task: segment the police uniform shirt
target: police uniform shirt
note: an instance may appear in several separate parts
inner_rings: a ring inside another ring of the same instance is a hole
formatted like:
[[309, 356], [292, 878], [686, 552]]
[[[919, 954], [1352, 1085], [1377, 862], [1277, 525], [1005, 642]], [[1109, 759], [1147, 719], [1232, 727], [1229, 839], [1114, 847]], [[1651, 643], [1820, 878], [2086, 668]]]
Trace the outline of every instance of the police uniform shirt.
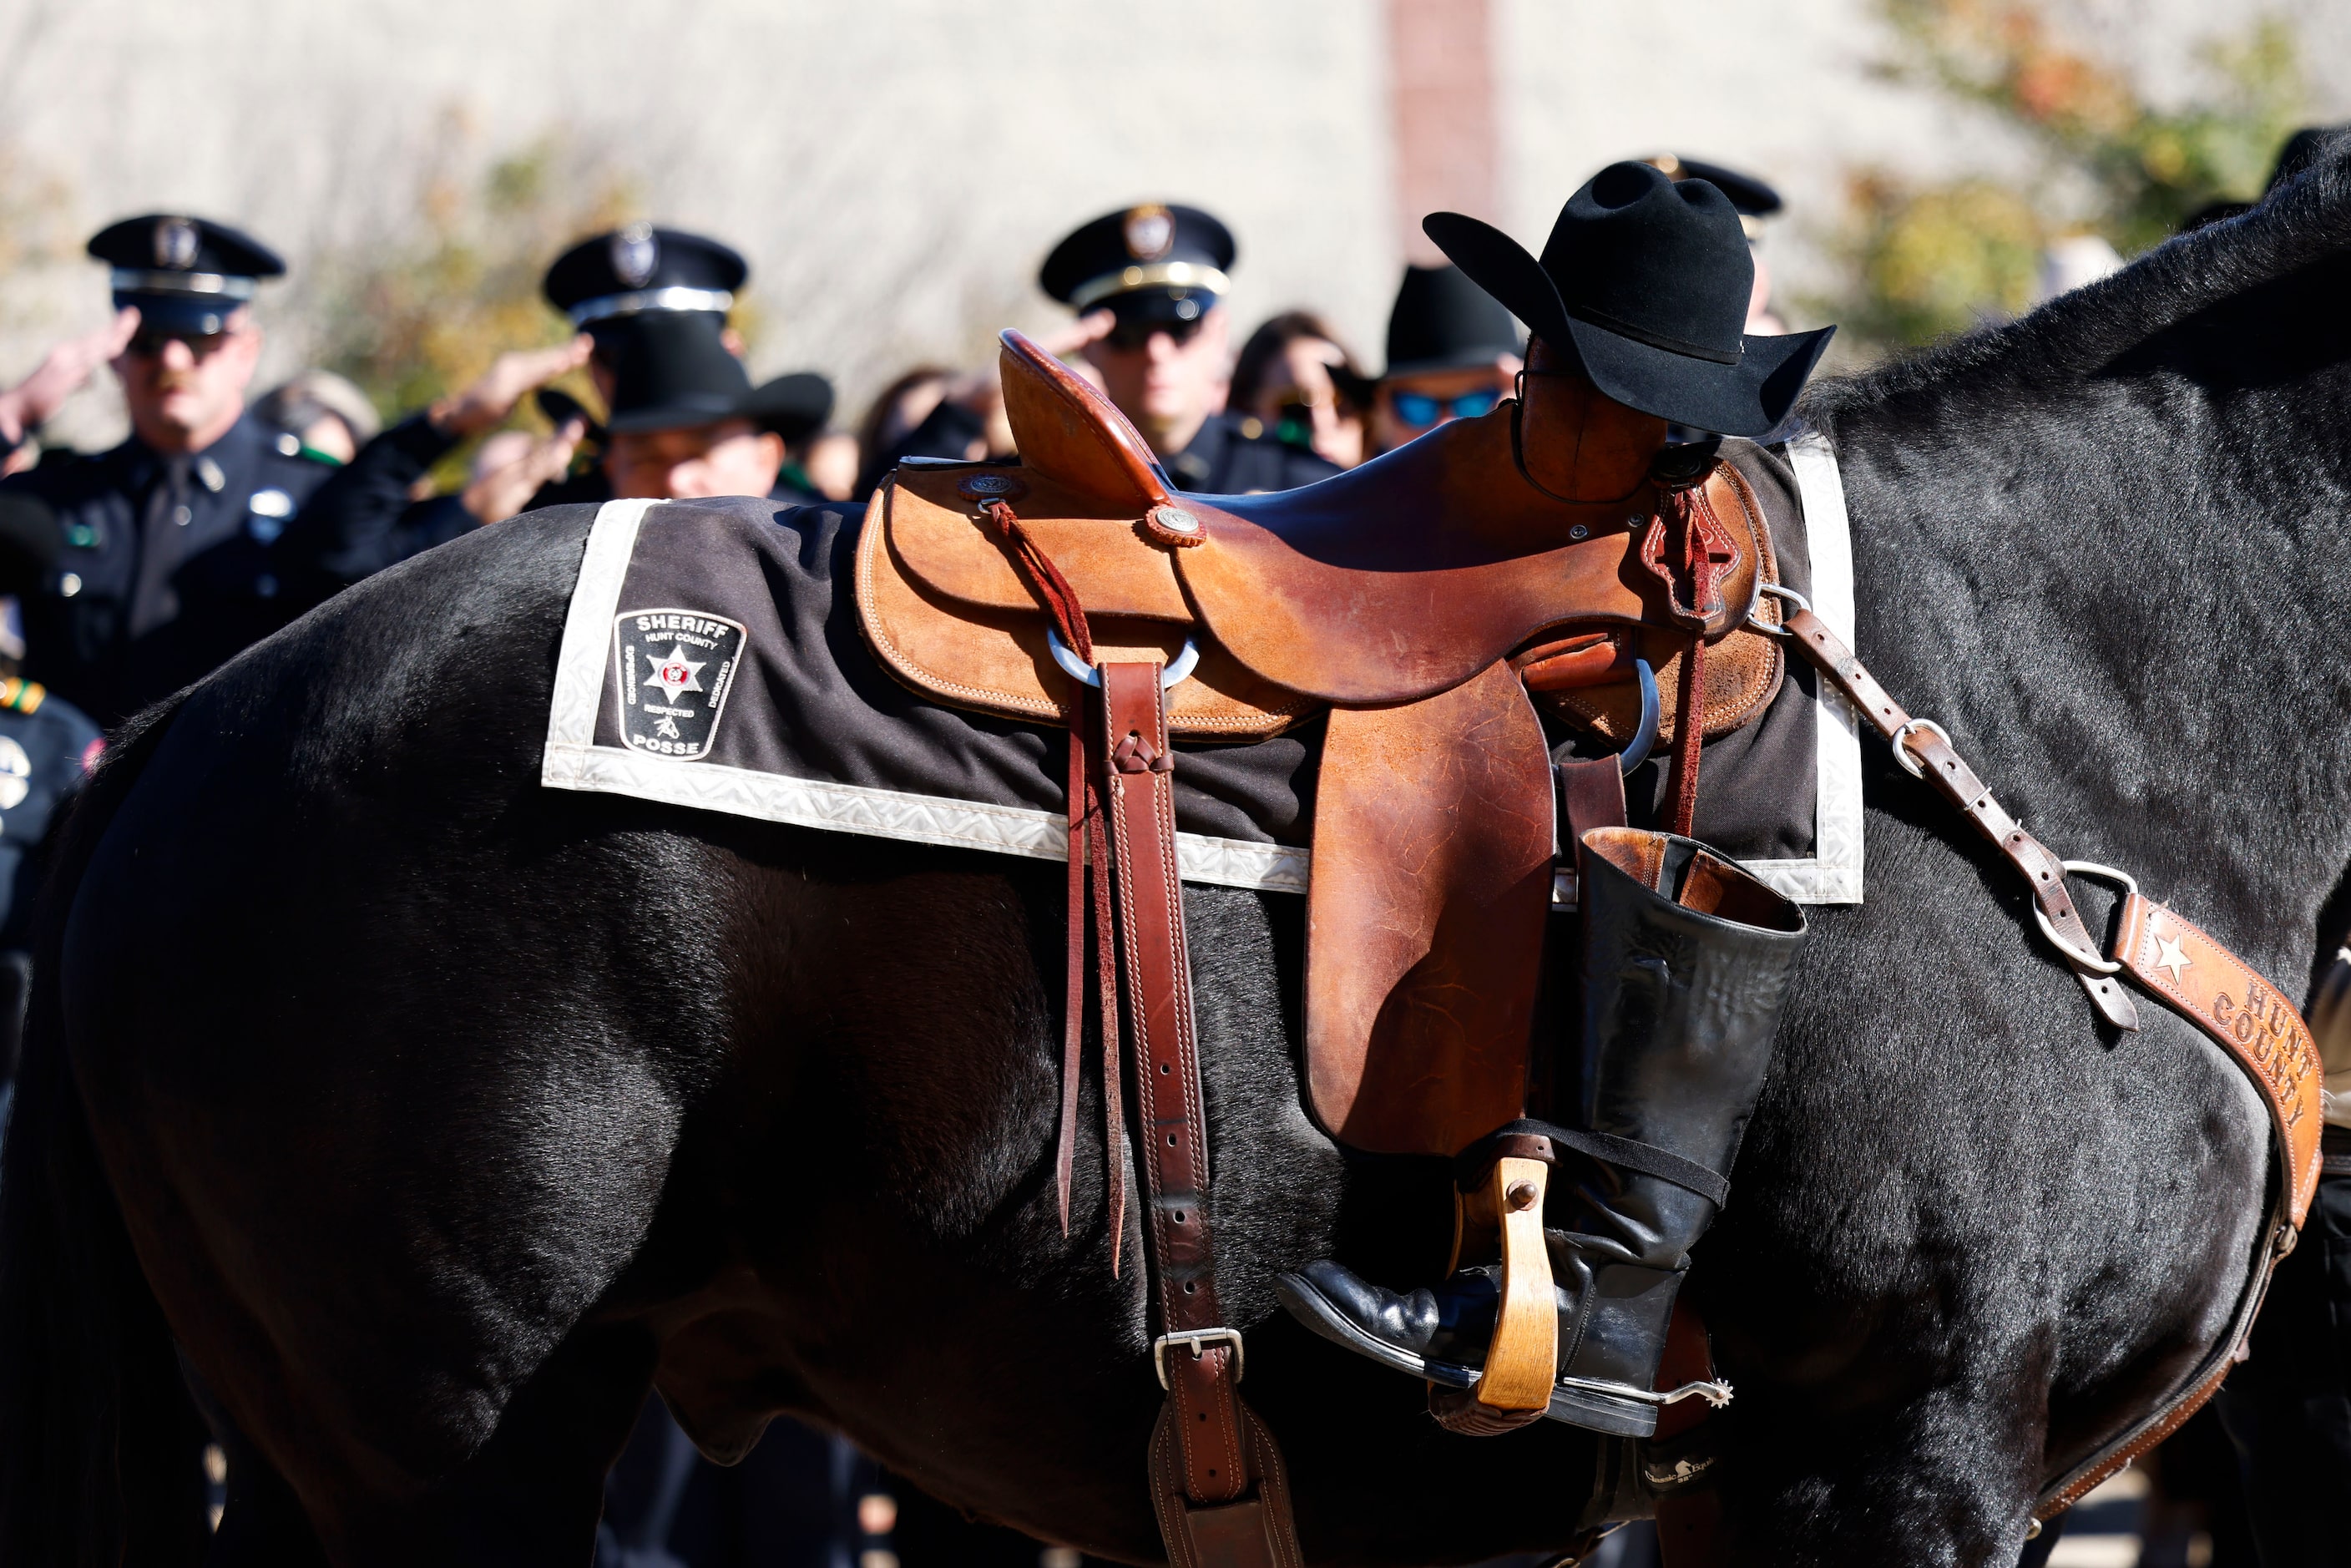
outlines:
[[97, 757], [100, 734], [92, 719], [31, 681], [0, 678], [0, 951], [30, 947], [33, 894], [43, 865], [33, 852], [47, 836], [60, 803], [78, 786]]
[[133, 436], [106, 454], [50, 461], [0, 484], [37, 495], [56, 511], [64, 543], [58, 560], [39, 583], [23, 585], [26, 674], [108, 727], [194, 680], [276, 630], [315, 598], [319, 563], [305, 558], [306, 538], [293, 528], [304, 503], [334, 470], [247, 413], [216, 443], [190, 457], [166, 458]]
[[1236, 495], [1295, 488], [1339, 474], [1340, 467], [1313, 453], [1266, 434], [1248, 434], [1244, 417], [1228, 412], [1208, 418], [1185, 451], [1167, 460], [1165, 465], [1177, 488], [1200, 494]]

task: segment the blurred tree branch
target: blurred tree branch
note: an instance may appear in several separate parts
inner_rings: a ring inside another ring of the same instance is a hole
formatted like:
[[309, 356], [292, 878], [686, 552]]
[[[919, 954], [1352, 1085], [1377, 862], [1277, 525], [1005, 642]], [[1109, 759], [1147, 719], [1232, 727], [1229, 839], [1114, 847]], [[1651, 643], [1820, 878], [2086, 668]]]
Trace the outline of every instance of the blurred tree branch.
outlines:
[[[462, 111], [444, 114], [404, 222], [385, 237], [328, 250], [314, 262], [308, 315], [316, 328], [311, 361], [355, 381], [390, 419], [399, 417], [469, 385], [503, 350], [563, 343], [573, 330], [543, 299], [538, 287], [546, 267], [562, 248], [582, 236], [636, 218], [640, 204], [632, 184], [554, 132], [486, 162], [475, 152], [474, 129]], [[583, 372], [559, 382], [592, 405], [593, 397]], [[522, 418], [540, 429], [545, 423], [526, 402]]]
[[2200, 47], [2196, 90], [2181, 103], [2158, 104], [2118, 62], [2100, 57], [2082, 26], [2064, 26], [2065, 8], [2051, 0], [1878, 0], [1894, 44], [1879, 72], [1970, 108], [2020, 136], [2034, 164], [2021, 182], [1973, 175], [1939, 183], [1911, 183], [1870, 166], [1848, 173], [1846, 225], [1835, 246], [1846, 276], [1837, 297], [1809, 302], [1866, 348], [1915, 346], [2031, 306], [2044, 247], [2064, 234], [2098, 234], [2126, 256], [2160, 242], [2210, 203], [2256, 198], [2277, 152], [2299, 121], [2307, 96], [2294, 28], [2273, 14]]

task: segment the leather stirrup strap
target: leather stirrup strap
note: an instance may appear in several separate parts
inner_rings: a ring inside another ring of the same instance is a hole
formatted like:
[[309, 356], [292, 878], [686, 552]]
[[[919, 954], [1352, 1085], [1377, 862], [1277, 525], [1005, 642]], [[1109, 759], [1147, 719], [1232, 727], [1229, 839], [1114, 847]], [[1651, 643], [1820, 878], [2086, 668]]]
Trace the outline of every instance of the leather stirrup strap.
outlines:
[[1153, 1493], [1171, 1560], [1180, 1568], [1302, 1568], [1280, 1455], [1237, 1393], [1242, 1372], [1242, 1336], [1226, 1323], [1217, 1300], [1207, 1196], [1207, 1137], [1176, 849], [1173, 773], [1159, 663], [1100, 664], [1103, 797], [1127, 1018], [1145, 1184], [1144, 1232], [1161, 1325], [1153, 1357], [1168, 1397], [1152, 1444]]

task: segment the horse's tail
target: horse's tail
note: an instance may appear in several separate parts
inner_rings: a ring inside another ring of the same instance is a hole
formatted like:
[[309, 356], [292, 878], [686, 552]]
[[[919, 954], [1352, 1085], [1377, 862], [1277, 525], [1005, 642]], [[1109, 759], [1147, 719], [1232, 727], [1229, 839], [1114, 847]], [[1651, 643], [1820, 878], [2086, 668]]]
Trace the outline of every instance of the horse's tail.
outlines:
[[0, 1564], [77, 1568], [200, 1562], [207, 1535], [200, 1461], [203, 1424], [185, 1385], [170, 1331], [140, 1268], [99, 1156], [67, 1054], [59, 965], [68, 915], [94, 848], [155, 750], [180, 704], [178, 698], [143, 715], [116, 738], [58, 824], [50, 870], [37, 906], [34, 975], [19, 1075], [0, 1162]]

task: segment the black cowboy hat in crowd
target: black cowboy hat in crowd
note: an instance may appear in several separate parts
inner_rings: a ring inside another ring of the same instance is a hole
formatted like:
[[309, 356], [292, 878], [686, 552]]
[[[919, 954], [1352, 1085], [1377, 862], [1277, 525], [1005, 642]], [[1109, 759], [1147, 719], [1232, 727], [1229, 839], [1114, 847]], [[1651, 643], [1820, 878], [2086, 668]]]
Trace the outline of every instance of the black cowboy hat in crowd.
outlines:
[[1694, 178], [1677, 182], [1648, 163], [1619, 162], [1603, 170], [1569, 199], [1539, 259], [1493, 226], [1459, 214], [1430, 214], [1423, 230], [1457, 265], [1555, 350], [1572, 352], [1602, 392], [1621, 403], [1696, 429], [1728, 435], [1761, 436], [1783, 421], [1834, 329], [1782, 336], [1744, 335], [1754, 265], [1733, 204], [1711, 183]]
[[1343, 395], [1359, 407], [1368, 408], [1382, 379], [1475, 368], [1492, 368], [1499, 355], [1520, 355], [1522, 346], [1511, 313], [1455, 266], [1406, 266], [1387, 324], [1384, 370], [1376, 376], [1359, 376], [1334, 365], [1330, 373]]
[[613, 392], [607, 427], [613, 433], [648, 432], [744, 419], [795, 443], [822, 427], [832, 408], [833, 390], [824, 377], [810, 372], [789, 373], [754, 387], [743, 364], [724, 342], [723, 319], [706, 312], [649, 312], [593, 327], [599, 354], [612, 375]]

